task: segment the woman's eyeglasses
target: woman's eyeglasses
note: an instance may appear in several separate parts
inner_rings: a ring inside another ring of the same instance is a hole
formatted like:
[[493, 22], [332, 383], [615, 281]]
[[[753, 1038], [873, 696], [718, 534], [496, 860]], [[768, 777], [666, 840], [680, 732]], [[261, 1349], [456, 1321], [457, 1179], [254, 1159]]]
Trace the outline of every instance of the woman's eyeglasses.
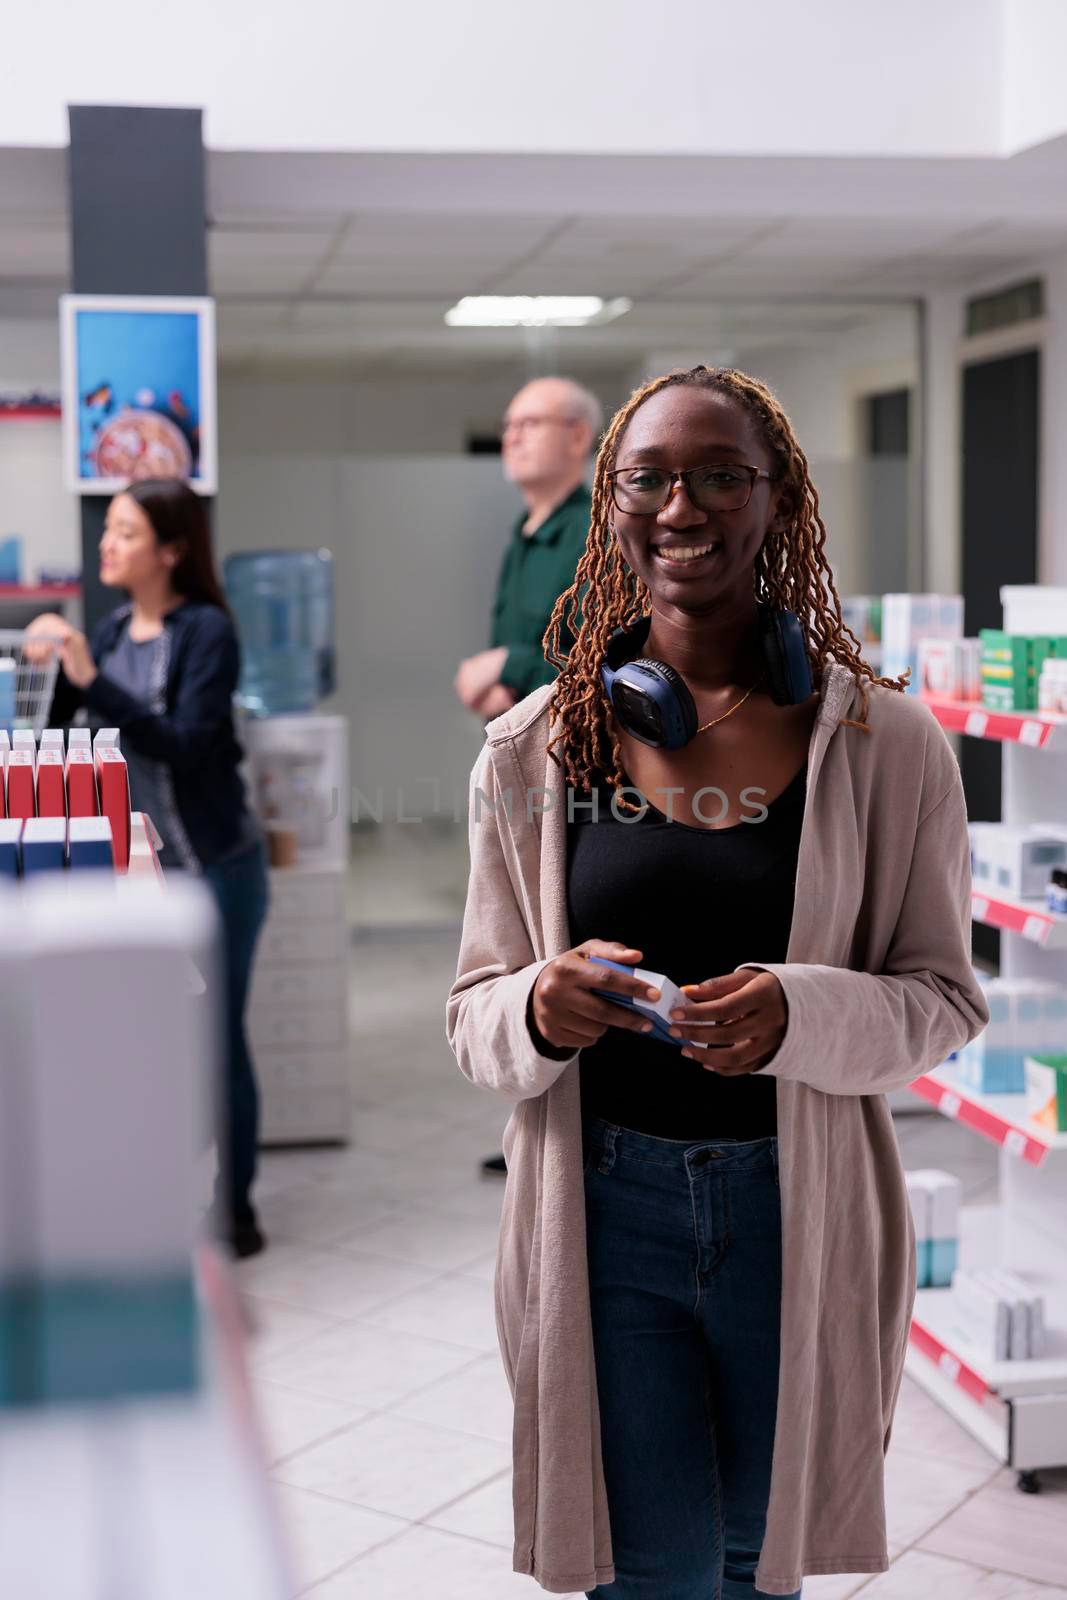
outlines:
[[742, 509], [749, 504], [757, 479], [775, 480], [773, 475], [754, 466], [721, 462], [676, 473], [653, 467], [636, 467], [611, 471], [607, 474], [614, 504], [621, 511], [637, 515], [656, 514], [667, 506], [673, 495], [675, 483], [684, 484], [689, 499], [697, 509], [709, 512], [733, 511]]

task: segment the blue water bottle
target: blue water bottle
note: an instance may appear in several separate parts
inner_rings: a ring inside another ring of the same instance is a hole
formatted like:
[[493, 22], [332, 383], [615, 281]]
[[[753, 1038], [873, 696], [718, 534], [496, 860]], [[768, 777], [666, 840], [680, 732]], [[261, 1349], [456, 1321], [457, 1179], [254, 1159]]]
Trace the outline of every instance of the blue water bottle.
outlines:
[[248, 552], [229, 556], [224, 563], [225, 588], [237, 622], [242, 661], [238, 700], [250, 715], [265, 716], [309, 711], [335, 688], [333, 636], [333, 570], [329, 550]]

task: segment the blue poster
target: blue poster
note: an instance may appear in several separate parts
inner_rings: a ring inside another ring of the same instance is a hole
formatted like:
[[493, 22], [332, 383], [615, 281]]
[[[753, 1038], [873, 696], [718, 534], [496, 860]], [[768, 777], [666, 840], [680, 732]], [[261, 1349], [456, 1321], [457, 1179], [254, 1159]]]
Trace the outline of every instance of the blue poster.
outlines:
[[67, 424], [76, 486], [84, 492], [111, 492], [131, 481], [156, 477], [179, 477], [199, 488], [214, 488], [214, 341], [205, 325], [205, 302], [111, 301], [70, 296], [65, 301], [65, 411], [74, 408], [74, 428]]

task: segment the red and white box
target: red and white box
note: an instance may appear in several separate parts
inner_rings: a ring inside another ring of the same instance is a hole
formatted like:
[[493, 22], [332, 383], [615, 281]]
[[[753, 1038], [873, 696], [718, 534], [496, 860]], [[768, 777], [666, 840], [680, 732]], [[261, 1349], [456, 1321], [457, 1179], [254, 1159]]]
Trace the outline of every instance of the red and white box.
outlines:
[[7, 815], [12, 818], [30, 819], [36, 815], [36, 765], [34, 753], [26, 747], [17, 747], [8, 752], [6, 761], [7, 781]]
[[128, 868], [130, 852], [130, 794], [126, 762], [118, 749], [111, 745], [98, 743], [95, 752], [101, 814], [108, 818], [111, 824], [116, 869], [124, 873]]
[[63, 750], [53, 745], [42, 745], [37, 757], [36, 782], [37, 814], [41, 817], [67, 817], [67, 805]]
[[67, 806], [70, 818], [99, 816], [100, 810], [96, 776], [96, 768], [91, 748], [88, 744], [72, 744], [67, 754], [66, 769]]

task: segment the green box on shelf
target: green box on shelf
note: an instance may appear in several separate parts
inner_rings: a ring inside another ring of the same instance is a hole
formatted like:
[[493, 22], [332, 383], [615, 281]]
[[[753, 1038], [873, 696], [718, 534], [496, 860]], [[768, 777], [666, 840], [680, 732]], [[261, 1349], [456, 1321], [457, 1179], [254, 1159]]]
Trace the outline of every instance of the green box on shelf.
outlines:
[[1050, 1132], [1067, 1133], [1067, 1055], [1043, 1054], [1027, 1057], [1025, 1061], [1027, 1108], [1030, 1118]]

